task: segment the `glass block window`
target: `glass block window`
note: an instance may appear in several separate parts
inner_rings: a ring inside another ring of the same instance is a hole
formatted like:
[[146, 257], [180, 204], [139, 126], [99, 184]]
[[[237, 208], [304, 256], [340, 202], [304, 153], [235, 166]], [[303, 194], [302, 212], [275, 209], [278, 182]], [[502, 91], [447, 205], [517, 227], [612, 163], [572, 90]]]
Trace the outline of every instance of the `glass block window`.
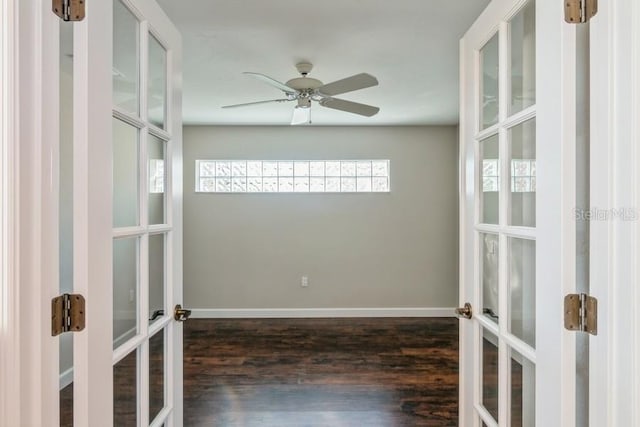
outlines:
[[164, 193], [164, 160], [160, 159], [150, 159], [149, 170], [149, 193]]
[[[515, 159], [511, 161], [511, 192], [515, 193], [532, 192], [536, 192], [536, 160], [529, 160]], [[482, 179], [483, 187], [483, 192], [498, 192], [500, 185], [500, 179], [498, 159], [485, 159], [483, 162]]]
[[196, 192], [229, 193], [331, 193], [390, 192], [390, 160], [287, 160], [283, 161], [271, 160], [196, 160]]
[[518, 159], [511, 160], [511, 190], [513, 193], [536, 192], [536, 160]]
[[498, 192], [500, 184], [499, 168], [498, 159], [484, 159], [482, 167], [483, 167], [482, 174], [483, 192]]

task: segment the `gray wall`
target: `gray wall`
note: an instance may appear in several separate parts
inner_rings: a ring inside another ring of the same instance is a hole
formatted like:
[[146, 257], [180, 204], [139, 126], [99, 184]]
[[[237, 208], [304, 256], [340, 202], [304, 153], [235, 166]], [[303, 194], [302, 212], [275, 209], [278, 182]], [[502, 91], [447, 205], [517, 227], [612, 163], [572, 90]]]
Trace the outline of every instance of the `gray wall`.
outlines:
[[[185, 180], [184, 237], [185, 305], [195, 308], [351, 308], [452, 307], [456, 305], [458, 289], [457, 132], [456, 127], [186, 127], [184, 135]], [[195, 159], [377, 159], [391, 160], [391, 193], [380, 194], [197, 194], [195, 190]], [[300, 287], [301, 275], [309, 276], [309, 288]]]

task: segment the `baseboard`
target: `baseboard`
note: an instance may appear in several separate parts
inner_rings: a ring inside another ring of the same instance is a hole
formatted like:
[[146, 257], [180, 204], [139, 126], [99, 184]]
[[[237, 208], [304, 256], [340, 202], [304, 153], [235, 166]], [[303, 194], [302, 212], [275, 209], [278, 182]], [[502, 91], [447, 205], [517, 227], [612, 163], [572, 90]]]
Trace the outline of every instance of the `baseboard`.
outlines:
[[114, 349], [118, 348], [121, 345], [127, 341], [135, 336], [137, 332], [137, 329], [138, 328], [134, 327], [119, 336], [114, 340]]
[[[136, 328], [131, 328], [123, 334], [114, 340], [114, 348], [118, 348], [122, 344], [123, 344], [135, 336], [136, 336], [137, 330]], [[68, 369], [60, 374], [60, 390], [61, 390], [73, 382], [73, 366]]]
[[60, 374], [59, 381], [59, 389], [61, 390], [63, 389], [73, 382], [73, 366], [62, 373]]
[[[73, 382], [74, 375], [74, 371], [73, 366], [59, 375], [59, 384], [60, 390], [66, 387]], [[134, 327], [121, 335], [114, 340], [114, 348], [116, 348], [128, 340], [134, 337], [138, 330]]]
[[192, 317], [195, 318], [335, 318], [368, 317], [455, 317], [454, 308], [419, 308], [315, 308], [293, 309], [192, 309]]

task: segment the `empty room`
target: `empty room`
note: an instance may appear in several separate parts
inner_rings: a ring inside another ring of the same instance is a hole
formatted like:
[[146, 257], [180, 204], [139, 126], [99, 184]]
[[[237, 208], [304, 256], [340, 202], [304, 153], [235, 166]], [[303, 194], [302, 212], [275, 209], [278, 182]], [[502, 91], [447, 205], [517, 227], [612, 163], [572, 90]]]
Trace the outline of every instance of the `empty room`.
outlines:
[[458, 298], [458, 42], [487, 2], [481, 0], [465, 6], [437, 1], [431, 14], [418, 1], [401, 4], [337, 2], [323, 4], [191, 2], [189, 9], [174, 2], [159, 2], [183, 37], [183, 230], [184, 305], [193, 311], [184, 328], [184, 425], [346, 426], [457, 425], [458, 327], [454, 311]]
[[637, 425], [640, 316], [621, 304], [640, 301], [637, 286], [640, 231], [637, 137], [640, 133], [640, 5], [630, 0], [498, 0], [327, 0], [320, 2], [237, 0], [6, 0], [0, 1], [2, 102], [0, 342], [0, 426], [233, 427], [383, 427], [428, 426], [500, 427]]

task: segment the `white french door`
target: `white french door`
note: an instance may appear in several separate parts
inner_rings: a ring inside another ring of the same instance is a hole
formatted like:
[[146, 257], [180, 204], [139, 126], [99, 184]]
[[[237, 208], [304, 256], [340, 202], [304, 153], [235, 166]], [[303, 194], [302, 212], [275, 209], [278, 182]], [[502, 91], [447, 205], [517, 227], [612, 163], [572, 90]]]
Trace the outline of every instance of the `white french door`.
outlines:
[[182, 325], [174, 319], [174, 306], [182, 303], [181, 40], [178, 32], [154, 0], [108, 0], [87, 2], [86, 18], [79, 22], [59, 22], [60, 46], [60, 145], [53, 150], [58, 160], [53, 168], [58, 226], [60, 291], [84, 295], [86, 302], [86, 330], [60, 337], [60, 422], [55, 417], [51, 425], [99, 426], [182, 426]]
[[473, 316], [460, 322], [460, 426], [570, 426], [575, 424], [575, 336], [563, 329], [563, 297], [575, 288], [575, 222], [573, 208], [575, 201], [575, 27], [563, 23], [563, 1], [493, 0], [461, 40], [461, 266], [460, 303], [471, 303]]

